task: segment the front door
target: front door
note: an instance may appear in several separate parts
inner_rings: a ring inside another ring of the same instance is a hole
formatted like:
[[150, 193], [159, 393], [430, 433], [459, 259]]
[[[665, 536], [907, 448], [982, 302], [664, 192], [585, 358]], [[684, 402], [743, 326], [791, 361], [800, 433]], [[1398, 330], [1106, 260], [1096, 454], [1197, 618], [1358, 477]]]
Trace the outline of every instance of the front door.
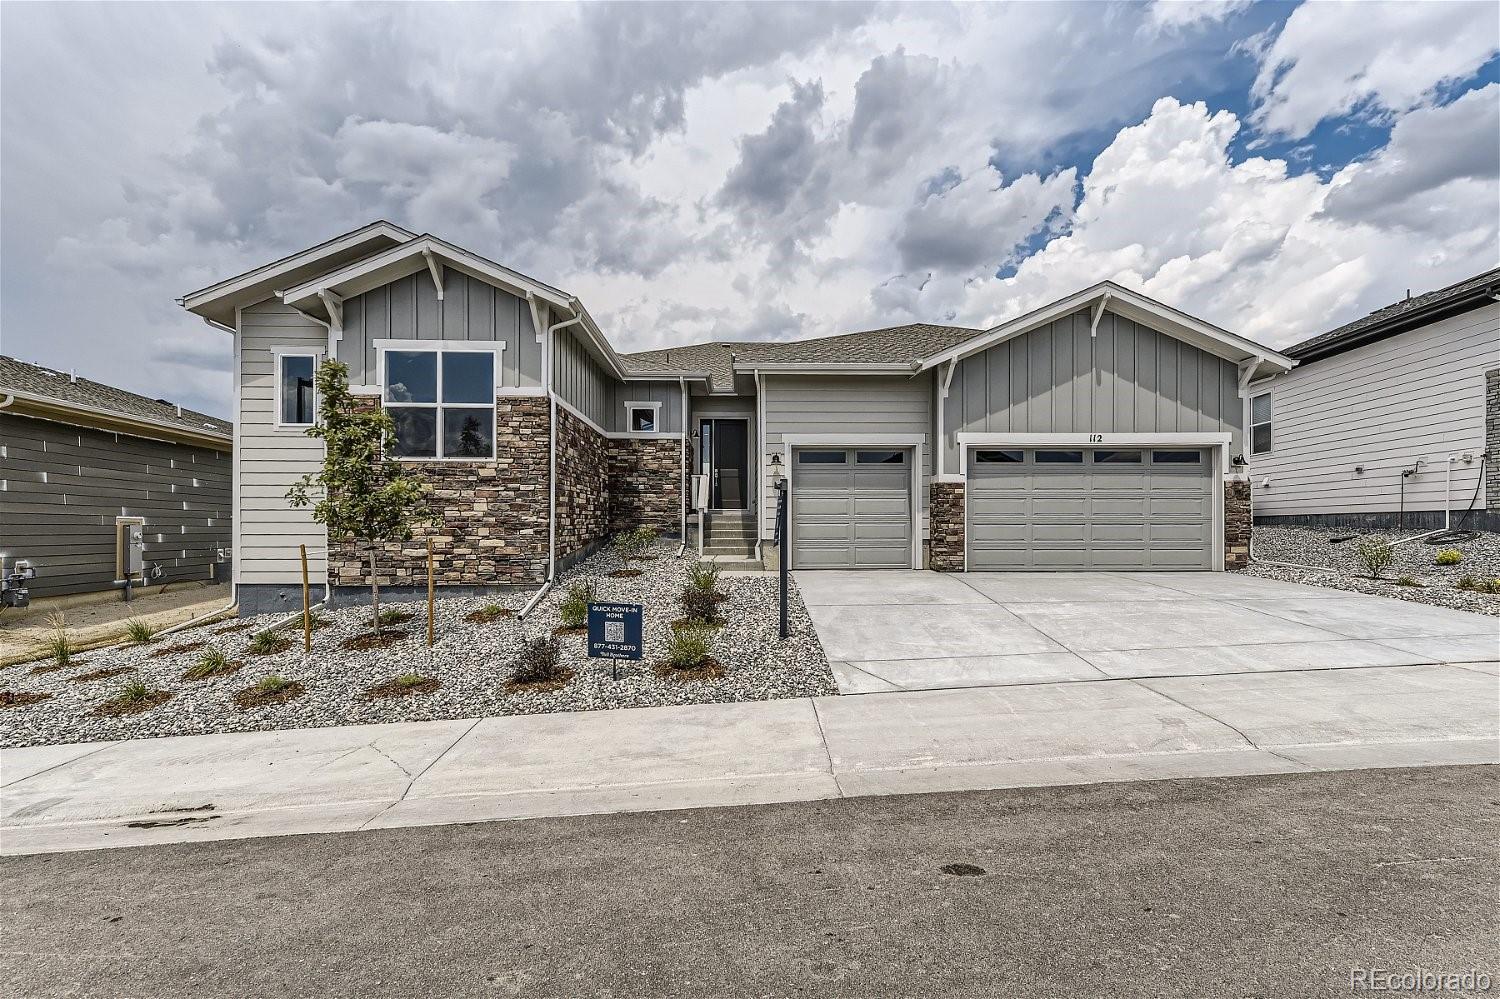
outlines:
[[720, 419], [702, 419], [700, 426], [701, 465], [710, 478], [710, 507], [714, 509], [734, 510], [747, 508], [748, 492], [748, 421], [741, 419]]

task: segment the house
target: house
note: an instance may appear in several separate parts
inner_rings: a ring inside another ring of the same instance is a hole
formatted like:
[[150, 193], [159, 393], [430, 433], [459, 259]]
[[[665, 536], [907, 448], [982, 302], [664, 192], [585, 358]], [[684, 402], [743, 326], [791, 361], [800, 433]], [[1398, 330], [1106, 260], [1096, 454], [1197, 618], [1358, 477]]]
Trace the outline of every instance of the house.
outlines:
[[1500, 530], [1500, 269], [1493, 269], [1450, 286], [1401, 301], [1285, 350], [1297, 368], [1255, 381], [1251, 386], [1250, 449], [1255, 523], [1353, 530], [1433, 530], [1445, 527], [1445, 510], [1454, 528]]
[[[1245, 385], [1294, 363], [1276, 352], [1112, 283], [1104, 282], [988, 330], [919, 324], [795, 342], [719, 342], [619, 354], [576, 297], [445, 241], [378, 222], [183, 297], [182, 305], [236, 340], [235, 569], [242, 611], [292, 607], [298, 596], [298, 545], [314, 551], [313, 571], [333, 588], [367, 585], [364, 563], [286, 501], [286, 488], [320, 461], [319, 442], [305, 435], [317, 402], [300, 389], [322, 357], [348, 364], [355, 393], [392, 412], [399, 459], [415, 463], [432, 484], [443, 519], [433, 531], [441, 584], [462, 593], [539, 584], [625, 525], [645, 522], [674, 535], [687, 530], [692, 477], [705, 476], [710, 544], [739, 541], [749, 553], [769, 553], [780, 481], [788, 482], [791, 559], [795, 568], [1080, 569], [1224, 569], [1248, 558], [1248, 487], [1237, 470], [1244, 449]], [[382, 584], [411, 587], [423, 582], [425, 541], [386, 551]]]
[[82, 593], [189, 580], [227, 580], [231, 532], [232, 425], [220, 419], [63, 372], [0, 355], [0, 572], [18, 560], [29, 561], [37, 575], [28, 588], [32, 597]]

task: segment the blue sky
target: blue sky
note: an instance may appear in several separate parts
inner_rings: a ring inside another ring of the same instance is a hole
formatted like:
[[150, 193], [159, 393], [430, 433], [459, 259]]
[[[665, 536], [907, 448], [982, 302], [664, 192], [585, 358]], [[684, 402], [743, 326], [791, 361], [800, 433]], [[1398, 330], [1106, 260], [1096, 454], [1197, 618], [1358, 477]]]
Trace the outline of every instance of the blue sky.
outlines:
[[438, 234], [581, 296], [623, 350], [703, 340], [816, 336], [919, 320], [984, 326], [1108, 277], [1276, 347], [1313, 335], [1417, 290], [1448, 284], [1500, 263], [1500, 4], [1430, 2], [1285, 4], [1186, 0], [1168, 3], [650, 5], [5, 5], [0, 8], [0, 351], [226, 415], [231, 343], [177, 308], [179, 295], [378, 217]]

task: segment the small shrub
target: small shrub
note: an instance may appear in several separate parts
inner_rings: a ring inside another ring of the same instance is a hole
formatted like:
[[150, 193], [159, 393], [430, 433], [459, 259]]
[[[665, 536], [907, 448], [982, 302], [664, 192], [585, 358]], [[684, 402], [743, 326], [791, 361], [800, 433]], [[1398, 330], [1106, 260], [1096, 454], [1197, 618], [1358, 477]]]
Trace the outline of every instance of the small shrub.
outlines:
[[97, 716], [113, 717], [143, 712], [164, 703], [173, 697], [172, 692], [163, 690], [151, 690], [142, 680], [136, 679], [128, 682], [118, 690], [115, 696], [96, 706], [92, 712]]
[[564, 679], [567, 671], [562, 667], [560, 642], [555, 637], [545, 636], [531, 639], [526, 642], [513, 664], [513, 672], [510, 683], [516, 685], [549, 683]]
[[438, 679], [415, 673], [407, 673], [366, 689], [364, 696], [365, 701], [389, 698], [399, 698], [430, 693], [440, 688], [442, 684]]
[[235, 694], [233, 699], [237, 706], [243, 710], [270, 705], [282, 704], [301, 696], [305, 690], [302, 685], [273, 673], [266, 676], [248, 687], [242, 689]]
[[120, 689], [116, 696], [116, 701], [122, 704], [133, 704], [144, 700], [149, 697], [151, 693], [150, 689], [145, 682], [139, 679], [135, 679], [125, 683]]
[[56, 668], [64, 668], [70, 665], [78, 650], [77, 646], [71, 640], [61, 615], [55, 615], [52, 620], [52, 631], [43, 644], [48, 656], [53, 662]]
[[681, 590], [680, 601], [684, 616], [690, 621], [706, 625], [715, 622], [718, 605], [721, 599], [720, 595], [711, 590], [702, 589], [690, 585]]
[[1357, 555], [1372, 579], [1379, 579], [1384, 570], [1389, 567], [1394, 557], [1394, 552], [1389, 540], [1382, 536], [1377, 535], [1360, 539], [1357, 544]]
[[497, 620], [514, 616], [515, 612], [498, 604], [490, 603], [466, 616], [466, 620], [473, 623], [486, 624], [491, 623]]
[[1407, 587], [1421, 588], [1423, 584], [1410, 575], [1402, 575], [1396, 581], [1397, 585]]
[[247, 645], [247, 651], [257, 655], [270, 655], [280, 652], [290, 646], [290, 640], [268, 629], [257, 633], [252, 637]]
[[158, 632], [158, 627], [142, 619], [129, 619], [125, 625], [126, 637], [130, 643], [139, 645], [151, 642]]
[[615, 552], [622, 561], [630, 561], [635, 559], [645, 552], [646, 543], [634, 529], [617, 534], [613, 540], [613, 547]]
[[378, 614], [378, 623], [380, 627], [389, 627], [401, 624], [411, 620], [413, 616], [410, 612], [397, 609], [385, 609]]
[[670, 633], [667, 641], [666, 654], [666, 662], [671, 668], [684, 671], [697, 669], [702, 666], [709, 657], [712, 646], [712, 635], [708, 629], [699, 627], [685, 627]]
[[593, 587], [581, 581], [571, 584], [559, 609], [562, 627], [568, 629], [578, 629], [586, 626], [588, 606], [594, 599]]
[[1440, 566], [1451, 566], [1460, 564], [1463, 560], [1463, 553], [1456, 549], [1445, 549], [1438, 552], [1435, 558], [1436, 564]]
[[689, 570], [689, 586], [706, 591], [715, 592], [720, 573], [720, 567], [714, 563], [699, 563]]
[[193, 680], [204, 679], [233, 672], [237, 667], [233, 666], [221, 650], [215, 648], [211, 648], [200, 655], [197, 661], [184, 672], [184, 679]]
[[1466, 574], [1455, 583], [1456, 588], [1467, 591], [1494, 595], [1500, 593], [1500, 579], [1488, 579]]
[[427, 682], [428, 678], [416, 673], [406, 673], [395, 678], [394, 683], [398, 686], [405, 688], [411, 688], [420, 686]]
[[292, 686], [292, 682], [281, 676], [273, 673], [266, 676], [255, 683], [251, 689], [257, 694], [263, 696], [269, 696], [277, 694]]

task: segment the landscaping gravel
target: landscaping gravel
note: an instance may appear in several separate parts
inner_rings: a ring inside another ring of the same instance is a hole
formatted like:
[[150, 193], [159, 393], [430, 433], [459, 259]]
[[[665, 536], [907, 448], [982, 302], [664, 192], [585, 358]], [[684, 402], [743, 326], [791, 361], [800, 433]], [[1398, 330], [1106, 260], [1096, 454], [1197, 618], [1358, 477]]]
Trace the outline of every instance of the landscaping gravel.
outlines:
[[[1371, 579], [1358, 556], [1358, 537], [1349, 537], [1354, 532], [1292, 527], [1257, 526], [1253, 530], [1253, 545], [1256, 559], [1245, 572], [1252, 575], [1382, 596], [1500, 617], [1500, 596], [1461, 589], [1454, 585], [1465, 576], [1482, 580], [1500, 578], [1500, 535], [1484, 532], [1469, 540], [1432, 546], [1416, 540], [1395, 547], [1393, 560], [1380, 579]], [[1447, 549], [1459, 550], [1464, 557], [1458, 565], [1442, 566], [1435, 564], [1438, 552]], [[1331, 571], [1266, 564], [1270, 561], [1299, 563], [1305, 566], [1324, 567]], [[1402, 586], [1396, 581], [1404, 577], [1420, 585]], [[1382, 534], [1390, 541], [1414, 535]], [[1331, 538], [1350, 538], [1336, 544]]]
[[[313, 653], [303, 655], [300, 626], [282, 632], [296, 641], [289, 650], [256, 657], [245, 649], [250, 638], [281, 615], [222, 622], [159, 639], [147, 646], [99, 650], [78, 656], [69, 668], [35, 674], [30, 663], [0, 670], [0, 691], [50, 693], [48, 700], [0, 710], [0, 747], [8, 747], [178, 735], [802, 697], [837, 693], [825, 656], [794, 584], [789, 599], [791, 637], [783, 643], [777, 631], [777, 579], [773, 574], [720, 577], [722, 629], [715, 634], [712, 655], [725, 669], [721, 678], [686, 680], [657, 676], [652, 667], [663, 655], [671, 621], [682, 616], [677, 599], [697, 558], [676, 556], [676, 546], [657, 542], [647, 560], [631, 564], [645, 572], [629, 579], [609, 576], [623, 564], [606, 548], [565, 573], [524, 623], [514, 616], [479, 625], [463, 619], [491, 603], [518, 611], [533, 594], [520, 592], [496, 597], [447, 597], [437, 601], [437, 643], [431, 651], [425, 645], [425, 603], [381, 603], [416, 615], [398, 628], [407, 638], [385, 648], [354, 652], [343, 647], [344, 640], [368, 632], [368, 602], [321, 612], [330, 624], [313, 632]], [[575, 674], [562, 688], [547, 692], [507, 692], [513, 659], [526, 638], [549, 634], [560, 625], [559, 607], [571, 583], [592, 583], [597, 600], [645, 604], [644, 660], [618, 663], [618, 679], [612, 678], [611, 661], [588, 659], [584, 635], [561, 635], [562, 663]], [[91, 712], [135, 679], [174, 695], [168, 701], [138, 714], [103, 718]], [[241, 711], [234, 703], [235, 694], [272, 673], [303, 685], [304, 695], [284, 703]], [[438, 679], [442, 686], [429, 693], [365, 699], [366, 690], [409, 672]], [[234, 674], [187, 682], [182, 673], [212, 646], [242, 666]], [[103, 680], [76, 682], [83, 673], [129, 666], [132, 672]], [[163, 655], [161, 651], [199, 642], [208, 645]]]

